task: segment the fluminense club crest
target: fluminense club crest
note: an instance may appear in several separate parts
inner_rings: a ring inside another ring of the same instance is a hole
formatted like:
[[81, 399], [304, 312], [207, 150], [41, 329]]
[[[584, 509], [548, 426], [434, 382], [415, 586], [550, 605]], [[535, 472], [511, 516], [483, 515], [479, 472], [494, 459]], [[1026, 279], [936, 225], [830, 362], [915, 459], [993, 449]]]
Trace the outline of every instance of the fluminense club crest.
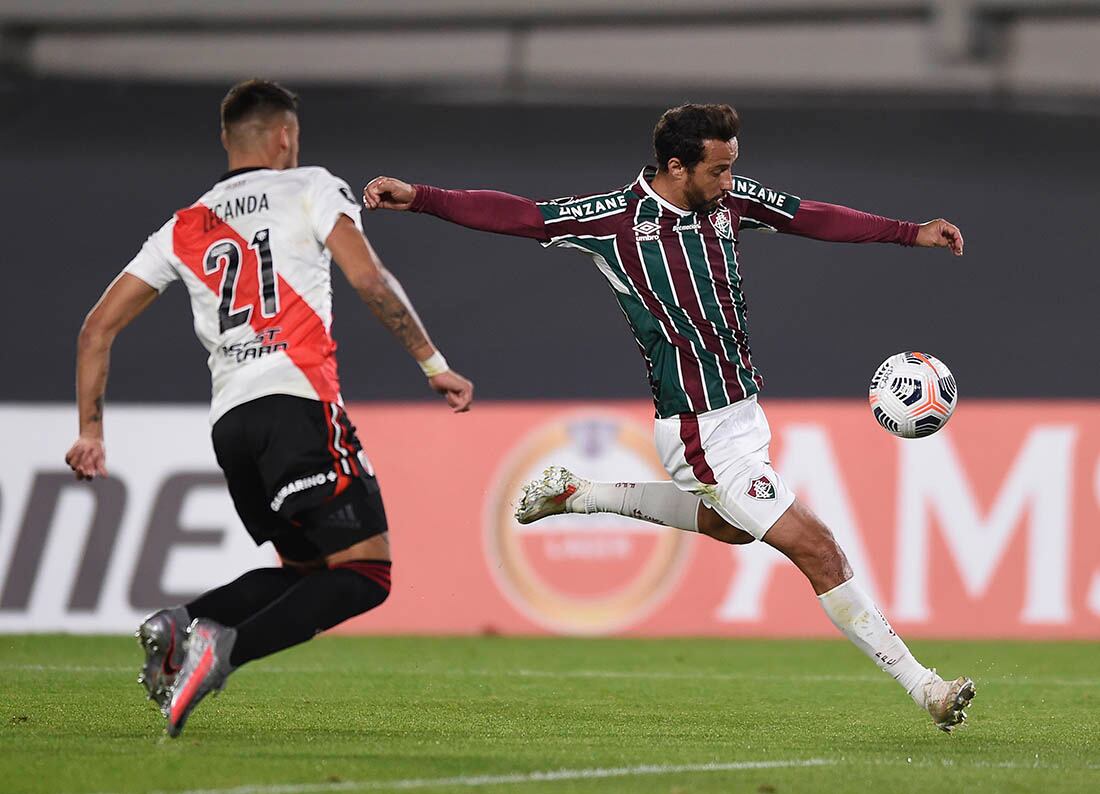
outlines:
[[762, 500], [774, 500], [776, 497], [775, 487], [766, 476], [763, 475], [751, 481], [747, 490], [747, 495], [755, 499]]
[[730, 210], [724, 207], [721, 207], [710, 214], [709, 219], [717, 234], [726, 239], [733, 240], [734, 236], [732, 228], [732, 222]]

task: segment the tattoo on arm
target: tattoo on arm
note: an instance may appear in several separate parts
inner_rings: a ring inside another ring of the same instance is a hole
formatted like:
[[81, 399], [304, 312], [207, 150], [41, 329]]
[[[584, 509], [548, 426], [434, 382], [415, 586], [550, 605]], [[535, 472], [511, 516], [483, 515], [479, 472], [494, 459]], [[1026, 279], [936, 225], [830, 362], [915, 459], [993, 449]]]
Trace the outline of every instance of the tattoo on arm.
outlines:
[[363, 296], [371, 311], [378, 319], [402, 344], [410, 352], [429, 344], [427, 337], [416, 315], [392, 288], [388, 288]]
[[92, 414], [89, 418], [90, 421], [95, 422], [101, 422], [103, 413], [104, 403], [104, 396], [101, 394], [94, 399], [94, 410]]

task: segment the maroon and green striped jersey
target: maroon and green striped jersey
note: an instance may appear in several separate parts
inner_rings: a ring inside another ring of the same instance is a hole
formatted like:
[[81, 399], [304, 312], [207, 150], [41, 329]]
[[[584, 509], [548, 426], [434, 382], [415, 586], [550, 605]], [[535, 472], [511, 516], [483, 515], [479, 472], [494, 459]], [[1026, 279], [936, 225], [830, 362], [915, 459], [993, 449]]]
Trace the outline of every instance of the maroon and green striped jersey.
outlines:
[[610, 192], [538, 202], [494, 190], [449, 190], [417, 184], [409, 208], [475, 229], [536, 239], [545, 245], [579, 249], [589, 255], [607, 278], [630, 325], [647, 364], [649, 379], [659, 418], [718, 409], [759, 392], [763, 381], [752, 361], [747, 332], [747, 316], [740, 271], [738, 243], [742, 229], [764, 229], [832, 242], [916, 244], [920, 226], [824, 202], [801, 199], [738, 175], [713, 210], [695, 213], [676, 207], [658, 195], [650, 184], [657, 170], [649, 166], [629, 186]]
[[538, 202], [549, 239], [542, 245], [578, 249], [591, 256], [611, 286], [645, 360], [658, 417], [668, 417], [687, 412], [699, 413], [727, 406], [758, 392], [764, 381], [752, 361], [739, 258], [739, 234], [745, 229], [775, 230], [793, 219], [801, 200], [794, 195], [766, 188], [750, 178], [733, 176], [733, 189], [727, 192], [712, 211], [695, 213], [679, 208], [660, 197], [649, 185], [657, 170], [647, 166], [632, 184], [612, 192]]

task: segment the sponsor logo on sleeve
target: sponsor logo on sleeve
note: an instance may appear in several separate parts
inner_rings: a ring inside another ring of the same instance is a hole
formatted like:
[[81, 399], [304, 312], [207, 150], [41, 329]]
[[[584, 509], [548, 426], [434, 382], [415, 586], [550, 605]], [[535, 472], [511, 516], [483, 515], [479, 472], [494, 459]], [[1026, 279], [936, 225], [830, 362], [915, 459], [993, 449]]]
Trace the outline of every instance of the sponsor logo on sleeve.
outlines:
[[[606, 217], [622, 212], [627, 208], [627, 197], [625, 193], [618, 192], [610, 194], [570, 200], [561, 199], [550, 202], [543, 203], [544, 211], [548, 223], [564, 220], [588, 221]], [[546, 208], [550, 208], [550, 214], [546, 213]], [[556, 214], [552, 211], [556, 207]]]
[[767, 188], [753, 180], [742, 177], [735, 177], [731, 193], [739, 197], [751, 199], [759, 203], [788, 214], [792, 211], [786, 206], [792, 197], [782, 192]]

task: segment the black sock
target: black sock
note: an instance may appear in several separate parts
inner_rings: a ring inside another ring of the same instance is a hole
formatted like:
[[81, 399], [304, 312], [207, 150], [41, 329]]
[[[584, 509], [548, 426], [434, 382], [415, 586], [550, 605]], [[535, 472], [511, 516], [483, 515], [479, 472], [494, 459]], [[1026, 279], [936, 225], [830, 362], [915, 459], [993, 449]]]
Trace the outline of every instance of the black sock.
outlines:
[[289, 567], [255, 569], [247, 572], [232, 582], [203, 594], [185, 606], [191, 619], [208, 618], [227, 626], [234, 627], [265, 608], [285, 593], [303, 578], [303, 574]]
[[390, 561], [357, 561], [329, 569], [308, 574], [267, 607], [236, 626], [238, 634], [229, 661], [234, 667], [306, 641], [321, 632], [381, 604], [390, 593]]

